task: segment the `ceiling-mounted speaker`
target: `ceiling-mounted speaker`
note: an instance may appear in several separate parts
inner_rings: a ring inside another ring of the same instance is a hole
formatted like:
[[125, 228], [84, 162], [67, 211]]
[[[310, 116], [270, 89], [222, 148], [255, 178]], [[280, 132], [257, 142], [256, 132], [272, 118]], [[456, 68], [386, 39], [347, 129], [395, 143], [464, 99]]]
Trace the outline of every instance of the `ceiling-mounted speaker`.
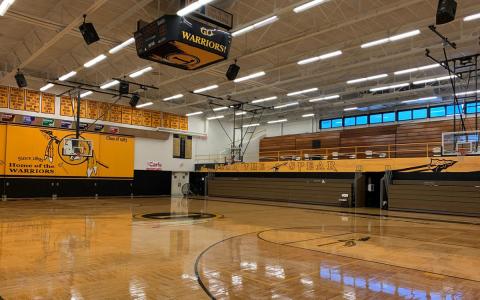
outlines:
[[137, 94], [133, 94], [129, 102], [130, 106], [133, 108], [135, 108], [137, 105], [140, 99], [140, 96]]
[[27, 87], [27, 81], [23, 73], [19, 72], [21, 71], [19, 69], [17, 73], [15, 76], [15, 78], [17, 85], [19, 88], [23, 88]]
[[232, 81], [236, 79], [240, 69], [240, 67], [235, 63], [236, 64], [231, 64], [228, 69], [226, 73], [226, 76], [228, 80]]
[[456, 14], [457, 4], [455, 0], [439, 0], [436, 17], [436, 24], [439, 25], [448, 23], [454, 20]]
[[121, 81], [119, 85], [119, 93], [123, 95], [124, 94], [128, 94], [129, 92], [129, 83], [124, 81]]
[[86, 15], [84, 15], [84, 22], [79, 27], [79, 29], [87, 45], [89, 45], [96, 42], [100, 40], [100, 39], [97, 33], [93, 24], [91, 23], [87, 23], [85, 22], [86, 18]]

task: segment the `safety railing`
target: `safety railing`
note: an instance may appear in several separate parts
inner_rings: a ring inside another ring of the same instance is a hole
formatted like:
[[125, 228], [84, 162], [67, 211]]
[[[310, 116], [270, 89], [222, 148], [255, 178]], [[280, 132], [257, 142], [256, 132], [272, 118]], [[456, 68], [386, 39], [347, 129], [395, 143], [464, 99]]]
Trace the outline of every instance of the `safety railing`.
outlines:
[[433, 142], [431, 143], [420, 143], [398, 144], [375, 145], [361, 146], [347, 146], [327, 148], [294, 150], [276, 151], [264, 151], [259, 153], [260, 161], [277, 161], [300, 160], [337, 159], [362, 159], [385, 158], [425, 157], [434, 157], [441, 156], [441, 142]]

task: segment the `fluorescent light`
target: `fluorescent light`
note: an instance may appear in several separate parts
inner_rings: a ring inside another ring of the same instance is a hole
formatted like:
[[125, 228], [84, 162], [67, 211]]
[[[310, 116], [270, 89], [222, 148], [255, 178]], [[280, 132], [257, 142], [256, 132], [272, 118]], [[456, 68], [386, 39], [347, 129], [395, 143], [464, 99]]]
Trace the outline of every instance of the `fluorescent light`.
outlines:
[[103, 84], [105, 85], [100, 86], [101, 89], [107, 89], [114, 86], [119, 84], [119, 81], [118, 80], [115, 80], [111, 81], [107, 83]]
[[358, 110], [358, 107], [352, 107], [348, 108], [345, 108], [344, 111], [351, 111]]
[[225, 106], [223, 107], [218, 107], [213, 109], [213, 111], [218, 112], [216, 111], [221, 111], [226, 110], [229, 108]]
[[258, 99], [251, 101], [252, 104], [264, 102], [278, 99], [278, 97], [276, 96], [272, 96], [274, 97], [270, 97], [259, 99]]
[[204, 113], [200, 111], [199, 111], [198, 112], [188, 113], [187, 112], [186, 116], [191, 116], [200, 115]]
[[388, 77], [388, 74], [381, 74], [377, 75], [361, 78], [356, 79], [347, 81], [347, 84], [353, 84], [367, 81], [374, 80], [382, 78]]
[[300, 65], [302, 65], [312, 63], [321, 60], [323, 60], [337, 56], [342, 55], [343, 52], [339, 50], [340, 51], [337, 51], [314, 57], [302, 60], [297, 63]]
[[281, 123], [289, 121], [286, 119], [281, 119], [279, 120], [275, 120], [266, 122], [269, 124]]
[[80, 94], [80, 98], [84, 98], [94, 93], [91, 91], [86, 91], [88, 92], [83, 92], [85, 93]]
[[292, 10], [296, 13], [299, 13], [305, 11], [323, 3], [327, 1], [328, 0], [314, 0], [309, 2], [296, 7]]
[[135, 78], [140, 76], [147, 72], [148, 72], [154, 69], [150, 66], [135, 72], [129, 75], [131, 78]]
[[237, 116], [245, 115], [248, 113], [244, 111], [242, 112], [238, 112], [234, 114]]
[[250, 74], [250, 75], [235, 79], [234, 82], [237, 83], [248, 80], [264, 76], [266, 73], [262, 71], [261, 72], [253, 73], [255, 74]]
[[48, 83], [48, 84], [40, 88], [40, 92], [41, 90], [42, 92], [47, 90], [53, 87], [55, 85], [51, 83]]
[[286, 96], [294, 96], [303, 94], [313, 92], [318, 91], [318, 88], [310, 88], [312, 89], [308, 89], [294, 92], [286, 94], [288, 95]]
[[447, 80], [451, 78], [456, 77], [456, 75], [451, 75], [449, 76], [445, 76], [434, 78], [422, 80], [416, 81], [412, 83], [415, 85], [417, 85], [439, 81]]
[[432, 96], [434, 97], [426, 97], [417, 99], [409, 100], [402, 101], [401, 103], [407, 104], [411, 103], [427, 101], [436, 100], [439, 98], [436, 96]]
[[396, 41], [410, 37], [416, 36], [417, 35], [421, 33], [421, 31], [419, 30], [414, 30], [412, 31], [406, 32], [401, 34], [395, 35], [388, 38], [381, 39], [363, 44], [362, 43], [361, 48], [367, 48], [383, 44], [390, 42]]
[[151, 102], [147, 102], [136, 106], [136, 108], [141, 108], [153, 105], [155, 103]]
[[64, 81], [76, 75], [77, 73], [76, 71], [72, 71], [60, 77], [59, 78], [60, 81]]
[[221, 116], [209, 117], [206, 119], [208, 120], [223, 119], [224, 117], [222, 114]]
[[386, 90], [399, 88], [408, 86], [411, 84], [409, 83], [400, 83], [402, 84], [398, 84], [387, 86], [375, 88], [370, 89], [370, 92], [373, 92]]
[[182, 94], [179, 94], [169, 97], [163, 99], [163, 101], [167, 101], [177, 99], [184, 97], [184, 95]]
[[336, 99], [340, 98], [340, 95], [329, 95], [331, 96], [327, 96], [316, 98], [310, 99], [309, 102], [312, 102], [310, 103], [326, 100]]
[[425, 70], [439, 67], [442, 65], [438, 64], [431, 64], [433, 65], [428, 65], [420, 67], [407, 69], [405, 70], [398, 71], [394, 72], [395, 75], [399, 75], [416, 72], [421, 70]]
[[474, 94], [480, 94], [480, 90], [476, 91], [469, 91], [465, 92], [457, 93], [457, 96], [464, 96]]
[[274, 109], [280, 109], [293, 106], [300, 104], [297, 102], [291, 102], [293, 103], [282, 104], [284, 105], [275, 106]]
[[195, 2], [194, 2], [187, 6], [177, 11], [177, 15], [182, 17], [183, 16], [187, 15], [194, 11], [195, 11], [205, 5], [213, 1], [214, 0], [199, 0]]
[[316, 115], [312, 113], [308, 114], [305, 114], [301, 116], [304, 118], [313, 117]]
[[[480, 19], [480, 13], [472, 15], [471, 15], [464, 18], [464, 21], [471, 21], [475, 20]], [[1, 11], [0, 13], [1, 15]]]
[[232, 37], [233, 35], [234, 37], [259, 28], [265, 26], [274, 22], [278, 20], [278, 18], [277, 16], [273, 16], [271, 17], [261, 21], [254, 24], [238, 30], [232, 33]]
[[261, 125], [258, 123], [252, 123], [254, 124], [249, 124], [241, 126], [244, 128], [255, 127]]
[[211, 85], [213, 86], [209, 86], [204, 88], [198, 89], [193, 91], [193, 93], [200, 93], [211, 90], [216, 89], [220, 86], [216, 85]]
[[122, 49], [126, 47], [135, 42], [135, 40], [133, 37], [120, 44], [109, 50], [109, 53], [112, 54], [119, 52]]
[[89, 61], [84, 64], [84, 67], [87, 68], [91, 67], [107, 58], [107, 56], [103, 54], [100, 55]]
[[4, 16], [9, 8], [15, 1], [16, 0], [3, 0], [3, 1], [0, 5], [0, 16]]

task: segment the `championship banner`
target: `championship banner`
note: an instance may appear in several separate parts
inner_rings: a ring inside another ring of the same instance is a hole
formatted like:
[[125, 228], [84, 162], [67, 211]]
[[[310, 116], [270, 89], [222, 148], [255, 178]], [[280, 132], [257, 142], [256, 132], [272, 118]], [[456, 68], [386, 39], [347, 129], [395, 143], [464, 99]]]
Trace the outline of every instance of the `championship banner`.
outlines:
[[75, 132], [70, 130], [42, 128], [14, 125], [0, 125], [0, 142], [4, 149], [0, 149], [0, 161], [4, 162], [4, 174], [8, 176], [29, 177], [75, 177], [98, 178], [132, 178], [134, 167], [134, 138], [123, 136], [92, 133], [83, 133], [79, 139], [75, 139]]
[[329, 173], [342, 172], [346, 173], [363, 172], [384, 172], [387, 170], [401, 172], [442, 173], [440, 172], [478, 172], [480, 169], [480, 156], [472, 156], [460, 157], [454, 156], [452, 157], [420, 158], [397, 158], [377, 159], [325, 160], [305, 161], [265, 162], [237, 163], [229, 165], [217, 165], [215, 169], [201, 168], [200, 172], [223, 172], [227, 173], [232, 172], [312, 172]]
[[191, 18], [181, 17], [174, 15], [165, 15], [157, 20], [138, 29], [135, 35], [136, 46], [138, 56], [145, 59], [187, 70], [195, 70], [223, 60], [227, 59], [231, 44], [232, 37], [230, 33], [219, 29]]

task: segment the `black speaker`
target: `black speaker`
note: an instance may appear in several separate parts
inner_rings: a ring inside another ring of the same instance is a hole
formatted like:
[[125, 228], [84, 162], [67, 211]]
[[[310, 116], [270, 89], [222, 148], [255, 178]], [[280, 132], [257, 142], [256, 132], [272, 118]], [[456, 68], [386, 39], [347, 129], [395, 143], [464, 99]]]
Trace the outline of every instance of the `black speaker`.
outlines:
[[226, 75], [227, 79], [231, 81], [235, 80], [239, 72], [240, 68], [239, 66], [235, 64], [231, 64], [228, 69]]
[[137, 94], [133, 94], [130, 101], [129, 102], [130, 106], [134, 108], [136, 107], [140, 99], [140, 96]]
[[119, 93], [122, 94], [128, 94], [129, 92], [129, 83], [127, 82], [121, 81], [119, 85]]
[[455, 0], [439, 0], [436, 18], [436, 24], [439, 25], [448, 23], [454, 20], [456, 14], [457, 4]]
[[312, 140], [312, 149], [317, 149], [321, 148], [321, 141], [319, 140]]
[[91, 23], [82, 23], [84, 24], [80, 25], [79, 29], [87, 45], [89, 45], [96, 42], [100, 39], [97, 33], [93, 24]]
[[16, 75], [15, 74], [15, 79], [17, 84], [19, 88], [23, 88], [27, 87], [27, 83], [26, 79], [24, 75], [18, 71]]

